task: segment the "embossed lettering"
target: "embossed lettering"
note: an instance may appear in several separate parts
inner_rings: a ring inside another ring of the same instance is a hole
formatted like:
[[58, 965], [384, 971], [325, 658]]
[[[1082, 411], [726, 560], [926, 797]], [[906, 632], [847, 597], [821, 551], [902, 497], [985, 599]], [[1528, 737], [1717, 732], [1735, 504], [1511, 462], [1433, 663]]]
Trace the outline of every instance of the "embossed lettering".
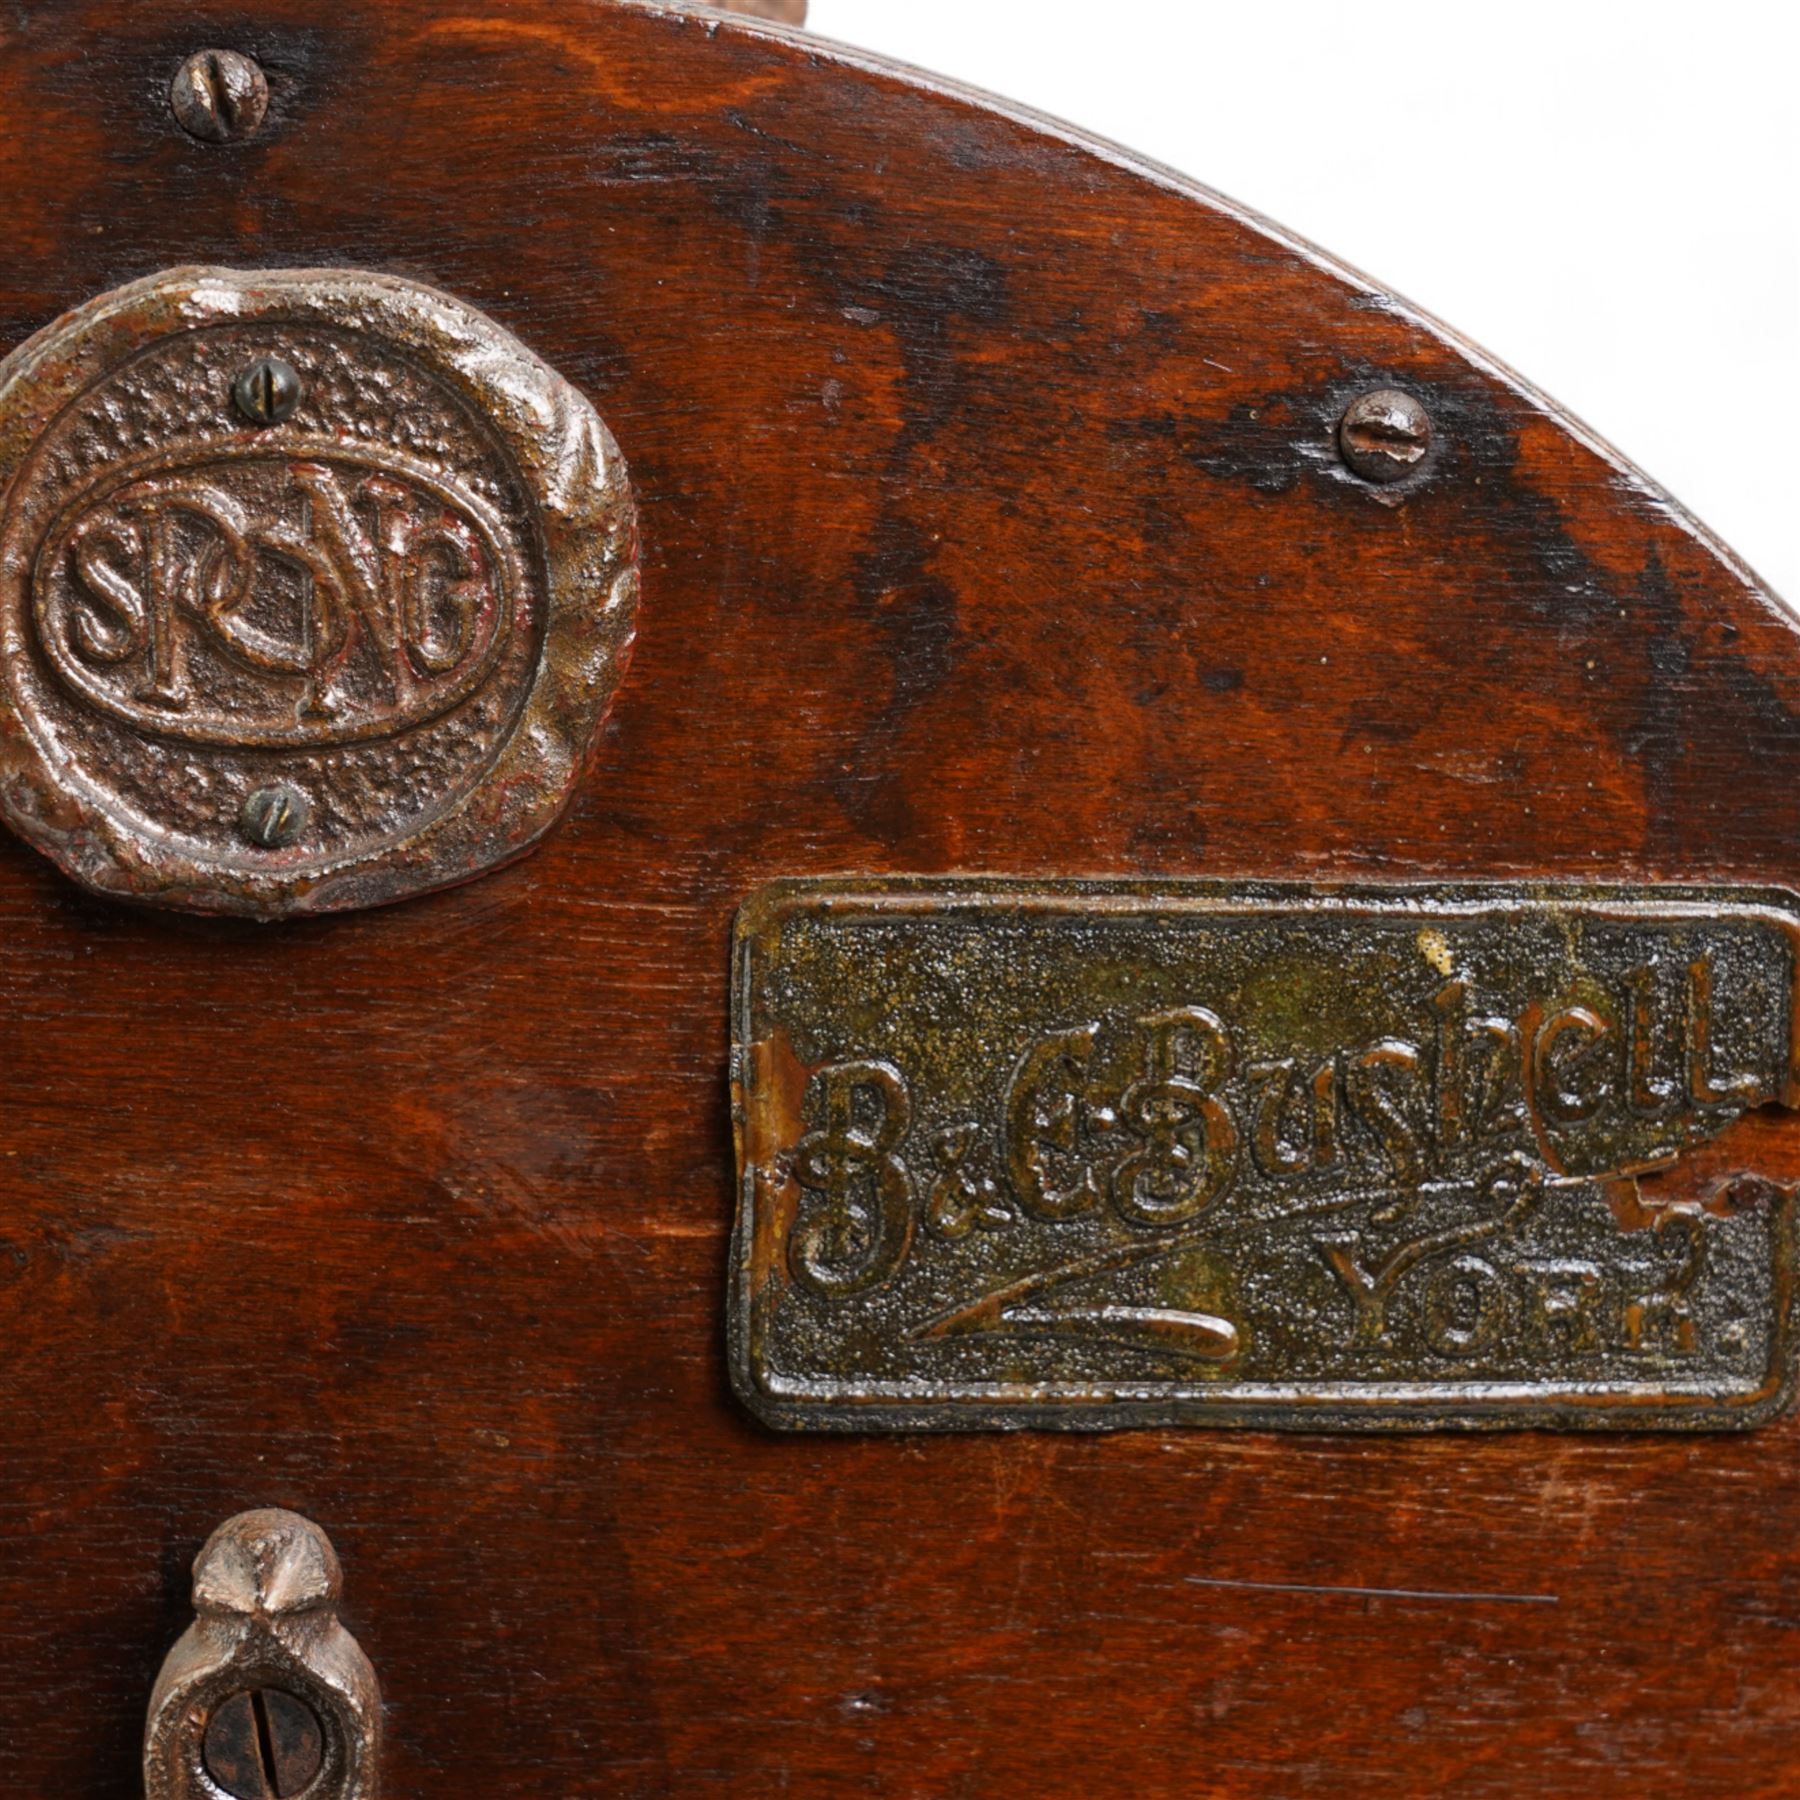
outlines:
[[1645, 965], [1632, 971], [1627, 978], [1631, 1027], [1629, 1057], [1629, 1101], [1634, 1110], [1646, 1116], [1656, 1116], [1665, 1110], [1678, 1091], [1676, 1082], [1657, 1078], [1655, 1071], [1656, 1053], [1655, 1008], [1655, 973], [1653, 965]]
[[1102, 1184], [1093, 1162], [1081, 1156], [1080, 1083], [1100, 1028], [1091, 1024], [1049, 1035], [1029, 1046], [1017, 1063], [1008, 1087], [1005, 1111], [1006, 1164], [1012, 1190], [1026, 1215], [1040, 1220], [1061, 1220], [1081, 1216], [1099, 1202]]
[[[1397, 1218], [1411, 1205], [1412, 1192], [1424, 1177], [1425, 1161], [1419, 1133], [1400, 1095], [1416, 1088], [1422, 1058], [1418, 1046], [1402, 1040], [1388, 1039], [1374, 1045], [1359, 1056], [1349, 1072], [1349, 1090], [1357, 1112], [1374, 1131], [1387, 1158], [1399, 1196], [1378, 1218], [1384, 1222]], [[1390, 1090], [1390, 1081], [1399, 1093]]]
[[[796, 1020], [797, 1055], [835, 1044], [862, 1052], [813, 1076], [785, 1187], [773, 1197], [795, 1279], [757, 1289], [765, 1327], [797, 1287], [834, 1302], [805, 1312], [783, 1351], [816, 1382], [839, 1379], [814, 1354], [812, 1332], [883, 1384], [863, 1391], [883, 1409], [910, 1388], [936, 1409], [957, 1386], [1019, 1423], [1066, 1393], [1090, 1423], [1106, 1408], [1169, 1397], [1199, 1411], [1232, 1394], [1255, 1416], [1419, 1417], [1490, 1424], [1511, 1409], [1615, 1424], [1774, 1405], [1796, 1187], [1737, 1162], [1773, 1143], [1769, 1119], [1698, 1155], [1777, 1082], [1795, 1084], [1792, 1000], [1800, 933], [1749, 907], [1702, 921], [1685, 891], [1666, 916], [1628, 901], [1567, 910], [1490, 907], [1462, 892], [1423, 929], [1411, 894], [1361, 920], [1332, 892], [1307, 916], [1281, 907], [1107, 898], [1061, 917], [1041, 902], [1006, 911], [990, 938], [977, 923], [1003, 887], [988, 882], [940, 929], [908, 885], [865, 940], [849, 903], [807, 917], [780, 987], [759, 970], [757, 1003]], [[909, 1180], [923, 1200], [908, 1253], [903, 1192]], [[945, 977], [952, 970], [966, 998], [947, 1011]], [[869, 1281], [885, 1285], [879, 1304], [857, 1302]], [[834, 984], [804, 987], [817, 964]]]
[[1433, 995], [1431, 1003], [1436, 1019], [1436, 1063], [1434, 1081], [1437, 1117], [1437, 1142], [1442, 1149], [1453, 1150], [1463, 1141], [1465, 1105], [1464, 1082], [1464, 1039], [1468, 989], [1463, 981], [1451, 981]]
[[1004, 1204], [997, 1184], [975, 1166], [981, 1139], [981, 1126], [969, 1121], [937, 1133], [932, 1152], [938, 1168], [927, 1199], [926, 1220], [933, 1233], [945, 1242], [955, 1242], [975, 1229], [996, 1230], [1014, 1223], [1014, 1215]]
[[1760, 1093], [1761, 1085], [1756, 1075], [1745, 1073], [1718, 1079], [1713, 1068], [1712, 1043], [1713, 1003], [1713, 963], [1710, 955], [1701, 955], [1690, 963], [1688, 973], [1687, 1042], [1690, 1095], [1697, 1105], [1753, 1103]]
[[143, 590], [133, 571], [143, 571], [145, 550], [144, 534], [136, 523], [116, 517], [85, 519], [70, 541], [69, 552], [80, 593], [69, 609], [68, 624], [72, 648], [85, 660], [97, 666], [117, 664], [142, 653], [149, 628], [149, 616]]
[[1523, 1261], [1514, 1266], [1528, 1296], [1523, 1317], [1527, 1331], [1546, 1346], [1578, 1353], [1592, 1352], [1601, 1345], [1597, 1310], [1604, 1293], [1604, 1272], [1597, 1264], [1583, 1260]]
[[823, 1297], [840, 1298], [864, 1292], [887, 1281], [905, 1260], [913, 1236], [914, 1194], [912, 1181], [897, 1152], [910, 1124], [911, 1106], [906, 1081], [890, 1063], [873, 1061], [837, 1064], [818, 1071], [809, 1084], [807, 1116], [815, 1125], [793, 1148], [792, 1169], [795, 1183], [817, 1203], [804, 1207], [789, 1236], [787, 1264], [796, 1284]]
[[1544, 1020], [1536, 1035], [1534, 1058], [1537, 1081], [1537, 1101], [1545, 1117], [1564, 1126], [1592, 1120], [1611, 1095], [1610, 1059], [1612, 1023], [1584, 1003], [1563, 1008]]
[[1440, 1353], [1459, 1357], [1474, 1355], [1490, 1345], [1501, 1332], [1508, 1309], [1508, 1298], [1500, 1272], [1480, 1257], [1465, 1254], [1450, 1261], [1434, 1272], [1424, 1295], [1424, 1332], [1429, 1345]]
[[508, 552], [483, 503], [395, 453], [333, 445], [315, 455], [223, 457], [180, 476], [159, 475], [115, 485], [74, 510], [57, 534], [34, 591], [40, 633], [53, 666], [78, 696], [130, 722], [177, 736], [232, 743], [327, 744], [389, 734], [429, 720], [456, 704], [479, 681], [506, 635]]
[[1475, 1134], [1481, 1139], [1491, 1139], [1521, 1129], [1526, 1123], [1520, 1031], [1514, 1022], [1505, 1018], [1485, 1017], [1471, 1022], [1480, 1073], [1479, 1096], [1473, 1112]]
[[1111, 1179], [1114, 1206], [1131, 1223], [1150, 1225], [1181, 1223], [1195, 1218], [1221, 1196], [1235, 1171], [1238, 1130], [1216, 1091], [1233, 1064], [1230, 1036], [1217, 1016], [1203, 1007], [1184, 1007], [1140, 1019], [1145, 1045], [1144, 1077], [1126, 1090], [1121, 1103], [1122, 1114], [1143, 1135], [1143, 1146], [1119, 1160]]
[[1311, 1090], [1300, 1083], [1297, 1061], [1291, 1058], [1253, 1065], [1245, 1072], [1258, 1089], [1252, 1145], [1258, 1166], [1268, 1175], [1292, 1174], [1312, 1166], [1317, 1152], [1309, 1131], [1299, 1144], [1290, 1144], [1283, 1135], [1290, 1111], [1301, 1094], [1311, 1095]]
[[1680, 1260], [1672, 1274], [1656, 1288], [1634, 1295], [1624, 1310], [1626, 1344], [1634, 1351], [1684, 1357], [1693, 1355], [1698, 1346], [1691, 1296], [1705, 1266], [1707, 1243], [1707, 1219], [1695, 1206], [1672, 1208], [1656, 1220], [1657, 1236], [1673, 1235], [1679, 1244]]
[[1399, 1283], [1413, 1268], [1443, 1253], [1499, 1236], [1517, 1224], [1537, 1203], [1541, 1194], [1541, 1176], [1517, 1157], [1487, 1175], [1480, 1188], [1482, 1205], [1500, 1209], [1483, 1216], [1399, 1243], [1372, 1266], [1364, 1260], [1359, 1233], [1315, 1236], [1315, 1247], [1342, 1282], [1355, 1307], [1355, 1341], [1367, 1345], [1386, 1340], [1388, 1306]]

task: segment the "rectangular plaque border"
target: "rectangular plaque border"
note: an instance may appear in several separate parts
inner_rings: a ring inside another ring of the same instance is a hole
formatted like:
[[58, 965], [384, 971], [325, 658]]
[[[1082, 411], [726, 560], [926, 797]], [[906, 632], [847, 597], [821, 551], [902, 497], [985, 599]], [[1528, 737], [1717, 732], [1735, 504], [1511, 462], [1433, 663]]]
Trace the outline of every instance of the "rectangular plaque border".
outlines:
[[[1454, 1432], [1737, 1432], [1764, 1425], [1790, 1408], [1795, 1393], [1794, 1298], [1800, 1223], [1793, 1194], [1776, 1203], [1773, 1221], [1771, 1353], [1763, 1378], [1753, 1389], [1673, 1380], [1653, 1394], [1596, 1393], [1577, 1381], [1466, 1383], [1447, 1404], [1440, 1384], [1421, 1382], [1240, 1385], [1225, 1393], [1134, 1390], [1129, 1382], [1106, 1383], [1103, 1391], [1069, 1382], [1010, 1384], [942, 1382], [923, 1394], [895, 1382], [772, 1378], [761, 1364], [753, 1317], [751, 1264], [756, 1198], [746, 1156], [747, 1052], [753, 1041], [752, 988], [756, 942], [796, 910], [871, 918], [1023, 910], [1126, 915], [1160, 911], [1219, 915], [1310, 912], [1340, 916], [1460, 917], [1561, 906], [1647, 923], [1736, 919], [1767, 925], [1787, 938], [1800, 982], [1800, 893], [1769, 885], [1545, 881], [1380, 883], [1262, 880], [967, 876], [832, 876], [776, 877], [756, 889], [741, 905], [732, 930], [730, 1087], [737, 1205], [730, 1245], [726, 1333], [730, 1383], [737, 1398], [763, 1424], [783, 1432], [869, 1433], [1094, 1432], [1180, 1428], [1347, 1434]], [[1781, 1105], [1800, 1109], [1800, 997], [1790, 995], [1788, 1069]]]

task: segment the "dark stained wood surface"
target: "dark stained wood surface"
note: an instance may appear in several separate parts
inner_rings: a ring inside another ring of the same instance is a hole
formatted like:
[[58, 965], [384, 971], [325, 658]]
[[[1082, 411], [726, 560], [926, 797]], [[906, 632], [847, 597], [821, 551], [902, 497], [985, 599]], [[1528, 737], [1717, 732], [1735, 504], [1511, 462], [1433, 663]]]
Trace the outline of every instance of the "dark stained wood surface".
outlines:
[[[432, 281], [486, 309], [592, 396], [624, 446], [644, 509], [645, 598], [639, 647], [597, 769], [566, 826], [526, 863], [453, 894], [334, 922], [271, 929], [152, 916], [83, 899], [22, 845], [0, 844], [0, 1343], [0, 1787], [24, 1800], [129, 1796], [153, 1673], [187, 1618], [186, 1567], [213, 1525], [248, 1505], [293, 1506], [326, 1526], [346, 1563], [347, 1617], [385, 1684], [393, 1795], [565, 1800], [578, 1795], [1788, 1795], [1800, 1785], [1800, 1421], [1741, 1437], [1341, 1439], [1194, 1434], [817, 1441], [762, 1432], [727, 1395], [721, 1327], [732, 1182], [725, 1078], [727, 937], [733, 908], [765, 877], [816, 872], [1787, 879], [1800, 835], [1800, 647], [1786, 615], [1647, 483], [1530, 392], [1406, 308], [1209, 196], [1107, 150], [753, 25], [569, 0], [269, 0], [254, 7], [71, 0], [10, 8], [0, 29], [0, 341], [12, 343], [92, 292], [177, 261], [362, 264]], [[1432, 481], [1395, 507], [1339, 471], [1328, 437], [1348, 396], [1386, 383], [1426, 397], [1442, 447]], [[161, 100], [175, 65], [203, 42], [254, 51], [274, 91], [262, 136], [225, 150], [189, 141]]]

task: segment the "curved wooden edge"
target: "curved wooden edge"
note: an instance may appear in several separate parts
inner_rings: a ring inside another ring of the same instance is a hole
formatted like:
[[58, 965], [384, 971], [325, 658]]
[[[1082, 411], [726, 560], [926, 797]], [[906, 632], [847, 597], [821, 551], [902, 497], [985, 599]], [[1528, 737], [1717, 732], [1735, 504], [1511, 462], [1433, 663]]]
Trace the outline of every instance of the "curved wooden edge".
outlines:
[[1799, 632], [1800, 608], [1779, 595], [1720, 535], [1609, 439], [1516, 368], [1444, 320], [1349, 261], [1192, 175], [1073, 122], [977, 86], [807, 31], [803, 36], [797, 22], [753, 15], [754, 0], [725, 18], [698, 0], [606, 0], [615, 4], [673, 19], [703, 22], [710, 32], [737, 33], [789, 50], [802, 49], [810, 61], [916, 90], [930, 97], [1002, 118], [1062, 146], [1088, 154], [1107, 167], [1188, 199], [1241, 225], [1367, 301], [1373, 301], [1427, 333], [1478, 370], [1513, 390], [1603, 460], [1626, 482], [1713, 553], [1732, 574]]

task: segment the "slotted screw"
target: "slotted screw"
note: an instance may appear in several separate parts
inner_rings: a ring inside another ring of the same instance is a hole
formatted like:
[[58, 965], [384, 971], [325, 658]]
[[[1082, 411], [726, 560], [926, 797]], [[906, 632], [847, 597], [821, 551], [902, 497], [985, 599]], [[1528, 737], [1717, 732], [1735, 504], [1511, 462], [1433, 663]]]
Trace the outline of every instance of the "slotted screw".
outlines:
[[253, 423], [266, 426], [283, 422], [293, 414], [302, 396], [302, 383], [296, 370], [282, 358], [270, 356], [258, 359], [239, 374], [233, 385], [233, 398], [240, 412]]
[[213, 1710], [204, 1733], [202, 1752], [209, 1776], [235, 1800], [288, 1800], [305, 1792], [316, 1779], [324, 1759], [324, 1735], [318, 1716], [305, 1702], [281, 1689], [258, 1689], [234, 1694]]
[[1418, 468], [1432, 445], [1433, 427], [1428, 412], [1416, 397], [1398, 389], [1381, 389], [1360, 396], [1349, 405], [1339, 425], [1338, 440], [1343, 461], [1354, 472], [1370, 482], [1389, 484], [1405, 478]]
[[191, 137], [218, 145], [238, 141], [254, 133], [263, 121], [270, 100], [267, 79], [259, 64], [252, 58], [236, 51], [206, 48], [193, 54], [182, 64], [171, 85], [170, 100], [175, 117]]
[[281, 784], [255, 790], [244, 801], [240, 815], [240, 823], [244, 836], [252, 843], [264, 849], [282, 848], [294, 842], [304, 828], [309, 810], [305, 797], [293, 786]]

